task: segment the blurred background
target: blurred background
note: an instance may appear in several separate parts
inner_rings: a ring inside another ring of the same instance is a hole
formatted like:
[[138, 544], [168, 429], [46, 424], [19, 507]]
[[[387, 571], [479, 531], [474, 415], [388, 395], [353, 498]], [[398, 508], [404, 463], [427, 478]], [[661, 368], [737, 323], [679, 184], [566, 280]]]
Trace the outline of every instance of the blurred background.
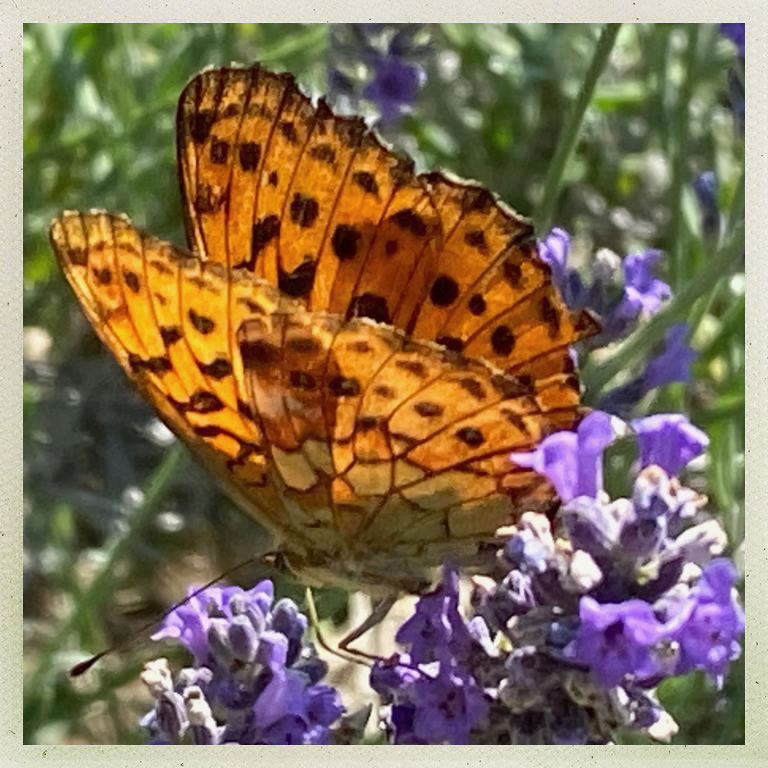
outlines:
[[[738, 72], [738, 48], [713, 25], [623, 25], [591, 102], [551, 216], [542, 211], [542, 191], [564, 117], [584, 78], [600, 31], [600, 25], [301, 25], [297, 24], [187, 25], [26, 25], [24, 31], [24, 601], [25, 743], [139, 743], [145, 740], [137, 721], [151, 703], [138, 677], [144, 660], [169, 652], [146, 643], [109, 658], [74, 682], [66, 674], [72, 664], [157, 617], [194, 582], [201, 583], [269, 544], [261, 531], [227, 500], [133, 390], [91, 330], [54, 260], [47, 239], [48, 222], [62, 209], [99, 207], [126, 213], [141, 227], [181, 245], [184, 241], [175, 163], [175, 104], [184, 83], [205, 66], [259, 61], [272, 69], [292, 71], [312, 95], [327, 94], [336, 111], [364, 114], [392, 143], [412, 154], [420, 171], [439, 167], [482, 182], [538, 224], [562, 226], [573, 235], [572, 262], [587, 265], [597, 249], [608, 248], [620, 255], [654, 246], [674, 255], [656, 269], [677, 290], [698, 273], [717, 248], [724, 217], [742, 183], [744, 96]], [[710, 496], [710, 508], [727, 529], [737, 564], [743, 537], [744, 457], [744, 267], [736, 265], [690, 308], [691, 343], [698, 353], [691, 384], [671, 384], [644, 400], [641, 412], [682, 410], [711, 436], [710, 450], [691, 484]], [[677, 743], [744, 743], [743, 661], [735, 664], [721, 692], [697, 674], [669, 681], [659, 693], [680, 726]], [[315, 597], [329, 633], [344, 626], [356, 604], [339, 590], [321, 590]], [[618, 451], [607, 469], [609, 487], [624, 491], [630, 458]], [[265, 574], [251, 567], [232, 578], [246, 587]], [[303, 600], [300, 587], [278, 580], [278, 594]], [[333, 683], [351, 685], [348, 670], [335, 669]]]

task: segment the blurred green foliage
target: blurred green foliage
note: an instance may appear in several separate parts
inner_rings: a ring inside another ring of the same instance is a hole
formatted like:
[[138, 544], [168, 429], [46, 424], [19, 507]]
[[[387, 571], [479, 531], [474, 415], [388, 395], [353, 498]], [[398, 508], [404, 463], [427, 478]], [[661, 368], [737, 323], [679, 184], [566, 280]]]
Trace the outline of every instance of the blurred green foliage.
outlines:
[[[156, 617], [193, 581], [203, 581], [257, 550], [265, 540], [256, 525], [237, 513], [180, 446], [174, 446], [96, 340], [57, 268], [46, 239], [49, 221], [60, 209], [98, 207], [128, 213], [138, 225], [181, 244], [183, 232], [175, 169], [174, 127], [176, 98], [189, 78], [206, 65], [259, 61], [272, 68], [290, 70], [314, 94], [325, 91], [328, 63], [333, 60], [328, 24], [149, 25], [26, 25], [24, 31], [24, 149], [25, 743], [131, 743], [143, 740], [136, 721], [148, 703], [137, 677], [148, 649], [127, 650], [73, 685], [65, 671], [74, 662]], [[723, 519], [738, 559], [743, 536], [744, 462], [744, 278], [740, 244], [727, 248], [705, 237], [691, 184], [698, 172], [715, 169], [727, 236], [743, 215], [743, 143], [726, 101], [726, 70], [737, 54], [713, 25], [623, 25], [591, 99], [553, 202], [553, 222], [574, 234], [574, 258], [586, 263], [597, 248], [608, 247], [623, 255], [633, 249], [658, 246], [669, 254], [662, 267], [676, 292], [694, 284], [695, 295], [659, 326], [661, 331], [673, 319], [691, 322], [699, 355], [692, 386], [673, 385], [643, 401], [646, 411], [681, 410], [709, 433], [712, 442], [707, 460], [688, 481], [710, 495], [712, 511]], [[524, 214], [541, 212], [545, 181], [564, 121], [583, 81], [601, 29], [595, 25], [497, 25], [449, 24], [432, 26], [427, 83], [412, 111], [387, 137], [413, 154], [420, 169], [443, 167], [486, 184]], [[738, 663], [721, 693], [697, 675], [668, 682], [660, 694], [681, 726], [678, 743], [740, 743], [744, 737], [743, 663]], [[614, 368], [617, 384], [652, 352], [653, 335], [631, 338]], [[319, 596], [321, 617], [343, 619], [346, 595], [330, 589]], [[621, 489], [632, 457], [618, 449], [607, 468], [609, 487]], [[584, 372], [587, 383], [606, 384], [604, 359], [593, 355]], [[246, 585], [259, 574], [243, 573], [237, 579]]]

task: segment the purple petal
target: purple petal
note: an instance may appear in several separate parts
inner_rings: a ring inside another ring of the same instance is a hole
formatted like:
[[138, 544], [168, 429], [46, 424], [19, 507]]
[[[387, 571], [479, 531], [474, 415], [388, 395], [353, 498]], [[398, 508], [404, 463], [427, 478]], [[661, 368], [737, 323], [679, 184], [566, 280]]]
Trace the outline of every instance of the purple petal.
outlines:
[[509, 458], [519, 466], [533, 469], [549, 479], [564, 503], [578, 496], [596, 497], [602, 489], [602, 452], [623, 429], [623, 422], [607, 413], [593, 410], [581, 423], [576, 433], [565, 431], [557, 432], [544, 439], [534, 452], [512, 453]]
[[532, 452], [515, 452], [510, 455], [510, 459], [520, 467], [529, 468], [548, 478], [563, 501], [569, 500], [578, 494], [578, 437], [574, 432], [560, 431], [544, 439], [536, 450]]
[[577, 430], [579, 443], [578, 484], [579, 495], [584, 495], [594, 498], [603, 487], [602, 468], [602, 455], [606, 447], [612, 443], [624, 426], [622, 422], [610, 414], [600, 411], [593, 411], [582, 421]]
[[657, 414], [632, 421], [631, 426], [637, 435], [641, 454], [641, 466], [658, 465], [670, 475], [676, 475], [694, 458], [702, 453], [710, 442], [706, 434], [690, 423], [683, 414]]
[[650, 605], [644, 601], [635, 599], [613, 604], [601, 604], [586, 595], [579, 600], [581, 624], [576, 640], [566, 649], [568, 654], [590, 667], [593, 675], [604, 687], [612, 687], [622, 682], [625, 676], [648, 677], [655, 671], [655, 664], [649, 649], [664, 636], [665, 628], [656, 618]]

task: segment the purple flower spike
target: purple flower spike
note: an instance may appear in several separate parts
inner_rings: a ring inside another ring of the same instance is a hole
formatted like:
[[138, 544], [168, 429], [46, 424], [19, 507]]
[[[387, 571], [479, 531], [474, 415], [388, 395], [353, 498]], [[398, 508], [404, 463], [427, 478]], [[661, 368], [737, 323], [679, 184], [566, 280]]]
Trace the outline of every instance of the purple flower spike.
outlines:
[[600, 411], [593, 411], [581, 422], [576, 433], [565, 431], [557, 432], [544, 439], [534, 452], [511, 453], [510, 459], [519, 466], [533, 469], [549, 479], [564, 503], [578, 496], [596, 497], [602, 489], [602, 455], [604, 450], [623, 430], [623, 422], [607, 413]]
[[626, 675], [632, 675], [638, 678], [648, 677], [655, 672], [655, 664], [649, 649], [663, 637], [665, 627], [656, 618], [650, 605], [644, 601], [635, 599], [613, 604], [601, 604], [589, 597], [582, 597], [580, 603], [581, 625], [576, 639], [566, 650], [568, 655], [576, 660], [589, 666], [595, 678], [604, 686], [609, 688], [621, 683]]
[[[174, 637], [195, 653], [195, 666], [181, 669], [174, 683], [166, 660], [149, 663], [142, 677], [156, 701], [154, 708], [142, 721], [155, 743], [178, 743], [183, 740], [198, 744], [238, 743], [247, 744], [328, 744], [332, 734], [331, 728], [344, 712], [337, 690], [319, 683], [328, 666], [317, 657], [314, 648], [305, 638], [307, 619], [290, 599], [284, 598], [272, 606], [274, 594], [271, 582], [265, 581], [246, 591], [238, 587], [206, 588], [170, 615], [156, 637]], [[178, 713], [180, 695], [186, 706], [188, 722]]]
[[692, 379], [690, 367], [698, 355], [686, 342], [690, 329], [685, 323], [672, 326], [668, 329], [665, 338], [666, 348], [660, 355], [649, 362], [642, 378], [642, 387], [643, 393], [675, 381], [688, 382]]
[[735, 599], [733, 587], [738, 575], [734, 565], [726, 558], [716, 558], [704, 569], [700, 580], [691, 592], [691, 603], [687, 608], [688, 618], [675, 634], [681, 649], [678, 674], [682, 674], [694, 669], [704, 669], [720, 687], [729, 663], [739, 657], [741, 650], [739, 639], [744, 630], [744, 612]]
[[660, 466], [670, 475], [676, 475], [694, 458], [702, 453], [708, 447], [709, 439], [703, 432], [689, 422], [683, 414], [657, 414], [632, 421], [631, 426], [637, 435], [641, 454], [641, 466], [645, 467], [654, 464]]

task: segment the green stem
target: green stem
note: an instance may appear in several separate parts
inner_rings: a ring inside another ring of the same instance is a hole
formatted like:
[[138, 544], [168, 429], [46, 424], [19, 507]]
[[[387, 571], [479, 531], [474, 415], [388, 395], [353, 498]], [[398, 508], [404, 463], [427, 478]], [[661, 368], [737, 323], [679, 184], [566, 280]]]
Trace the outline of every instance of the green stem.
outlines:
[[682, 212], [682, 201], [684, 189], [689, 175], [688, 167], [689, 125], [689, 106], [696, 79], [696, 63], [699, 28], [699, 24], [688, 24], [688, 44], [685, 56], [685, 77], [680, 89], [675, 119], [675, 155], [673, 159], [673, 173], [670, 197], [671, 229], [669, 243], [672, 290], [678, 290], [684, 281], [683, 239], [685, 232], [685, 225]]
[[704, 267], [686, 283], [682, 290], [642, 327], [629, 336], [610, 359], [598, 363], [593, 361], [585, 367], [582, 376], [585, 385], [593, 400], [620, 372], [628, 368], [663, 338], [667, 329], [673, 324], [686, 319], [694, 301], [711, 290], [722, 277], [733, 272], [734, 264], [740, 264], [744, 241], [744, 227], [742, 222], [734, 228], [728, 241]]
[[596, 83], [606, 66], [620, 28], [622, 24], [606, 24], [602, 30], [590, 64], [575, 101], [565, 119], [552, 160], [548, 169], [541, 201], [534, 217], [539, 232], [546, 233], [551, 227], [565, 169], [578, 139], [586, 110], [591, 102]]

